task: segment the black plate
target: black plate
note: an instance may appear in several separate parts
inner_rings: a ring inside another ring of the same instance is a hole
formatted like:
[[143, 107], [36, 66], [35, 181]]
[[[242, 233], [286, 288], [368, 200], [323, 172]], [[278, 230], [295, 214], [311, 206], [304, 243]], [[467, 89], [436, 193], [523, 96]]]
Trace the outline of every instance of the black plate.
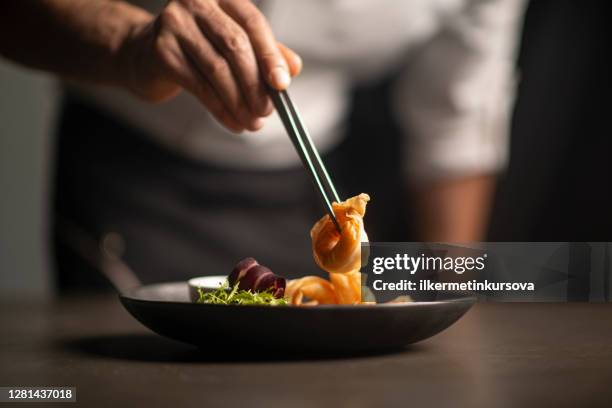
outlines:
[[453, 324], [475, 303], [475, 297], [466, 295], [437, 293], [435, 301], [369, 305], [328, 305], [304, 307], [231, 306], [198, 304], [190, 302], [188, 284], [181, 282], [149, 285], [134, 289], [120, 296], [121, 302], [130, 313], [145, 326], [163, 336], [202, 347], [217, 347], [229, 350], [249, 349], [255, 352], [266, 350], [334, 353], [339, 352], [348, 353], [399, 348], [433, 336]]

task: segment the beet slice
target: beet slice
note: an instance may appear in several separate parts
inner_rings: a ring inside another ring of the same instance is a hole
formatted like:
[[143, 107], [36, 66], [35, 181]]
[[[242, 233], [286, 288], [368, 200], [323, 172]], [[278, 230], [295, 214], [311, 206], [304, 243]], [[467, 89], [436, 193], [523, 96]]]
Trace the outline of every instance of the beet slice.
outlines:
[[273, 296], [279, 298], [283, 297], [286, 285], [286, 279], [273, 274], [271, 275], [266, 275], [258, 282], [257, 290], [264, 290], [271, 289]]
[[254, 266], [258, 264], [256, 260], [252, 257], [248, 257], [240, 261], [234, 268], [228, 277], [228, 281], [231, 286], [235, 285], [235, 283], [241, 280], [246, 274], [249, 269]]
[[283, 297], [286, 284], [285, 278], [276, 275], [268, 268], [260, 264], [253, 258], [245, 258], [236, 265], [228, 278], [228, 283], [232, 286], [238, 282], [238, 288], [242, 290], [250, 290], [256, 292], [262, 292], [267, 290], [271, 290], [274, 297], [280, 298]]

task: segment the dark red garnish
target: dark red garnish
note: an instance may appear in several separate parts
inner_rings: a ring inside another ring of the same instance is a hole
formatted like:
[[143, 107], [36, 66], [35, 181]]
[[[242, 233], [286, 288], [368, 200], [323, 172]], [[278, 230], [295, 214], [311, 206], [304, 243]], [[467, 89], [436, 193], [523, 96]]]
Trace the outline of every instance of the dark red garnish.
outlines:
[[254, 258], [245, 258], [237, 264], [227, 279], [231, 287], [237, 283], [240, 290], [250, 290], [254, 292], [261, 292], [270, 290], [274, 297], [279, 298], [283, 297], [286, 284], [285, 278], [276, 275], [268, 268], [259, 264]]

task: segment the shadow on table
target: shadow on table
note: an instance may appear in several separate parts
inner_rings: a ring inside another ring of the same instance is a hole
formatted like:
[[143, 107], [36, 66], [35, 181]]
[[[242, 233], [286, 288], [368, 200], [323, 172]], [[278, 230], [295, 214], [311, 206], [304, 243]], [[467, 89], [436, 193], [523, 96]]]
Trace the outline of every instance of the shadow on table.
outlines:
[[294, 361], [323, 360], [358, 358], [368, 358], [400, 353], [409, 353], [420, 352], [426, 348], [421, 345], [413, 345], [396, 349], [357, 353], [332, 353], [282, 352], [249, 348], [248, 341], [245, 341], [244, 350], [226, 349], [214, 345], [210, 350], [198, 348], [151, 334], [119, 334], [115, 335], [96, 336], [81, 338], [65, 341], [60, 344], [62, 348], [71, 352], [97, 357], [150, 362], [177, 362], [188, 363], [209, 362], [226, 363], [247, 362], [271, 362]]

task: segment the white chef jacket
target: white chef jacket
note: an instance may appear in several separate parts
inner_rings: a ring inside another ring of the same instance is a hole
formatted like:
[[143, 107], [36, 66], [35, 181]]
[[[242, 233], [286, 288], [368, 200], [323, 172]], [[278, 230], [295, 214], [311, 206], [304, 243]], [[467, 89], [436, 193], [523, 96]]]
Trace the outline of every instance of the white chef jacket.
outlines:
[[[524, 6], [523, 0], [261, 0], [256, 3], [268, 19], [278, 40], [297, 51], [304, 60], [304, 72], [291, 83], [290, 92], [318, 148], [324, 153], [341, 141], [350, 100], [348, 90], [357, 82], [374, 80], [393, 70], [402, 72], [393, 96], [394, 114], [406, 134], [404, 164], [407, 175], [416, 181], [498, 171], [507, 162], [509, 121], [515, 86], [514, 62]], [[244, 169], [280, 169], [299, 165], [299, 159], [276, 114], [267, 119], [263, 130], [235, 135], [221, 127], [195, 98], [185, 92], [169, 102], [158, 104], [147, 103], [119, 89], [88, 85], [81, 89], [82, 94], [101, 107], [143, 131], [159, 143], [191, 158], [219, 166]], [[165, 0], [132, 0], [155, 14], [163, 7]], [[371, 144], [386, 135], [372, 134]]]

